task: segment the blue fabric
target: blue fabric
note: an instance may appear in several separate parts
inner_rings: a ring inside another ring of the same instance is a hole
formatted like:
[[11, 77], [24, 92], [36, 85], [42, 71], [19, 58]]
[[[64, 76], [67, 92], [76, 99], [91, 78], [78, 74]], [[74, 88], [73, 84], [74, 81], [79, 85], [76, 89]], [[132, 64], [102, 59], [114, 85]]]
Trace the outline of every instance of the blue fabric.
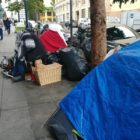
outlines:
[[13, 77], [14, 76], [24, 75], [25, 74], [27, 69], [26, 66], [25, 61], [21, 61], [17, 58], [14, 59], [16, 59], [15, 62], [14, 67], [12, 73]]
[[123, 49], [114, 55], [110, 57], [94, 69], [60, 102], [60, 107], [67, 116], [74, 126], [76, 130], [80, 133], [84, 140], [140, 140], [140, 41], [136, 42]]

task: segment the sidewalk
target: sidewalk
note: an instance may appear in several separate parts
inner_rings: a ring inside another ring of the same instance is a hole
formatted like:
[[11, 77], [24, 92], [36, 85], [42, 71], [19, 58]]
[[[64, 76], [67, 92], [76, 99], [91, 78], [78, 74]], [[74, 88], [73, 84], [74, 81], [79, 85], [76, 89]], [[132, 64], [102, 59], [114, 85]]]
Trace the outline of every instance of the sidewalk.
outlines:
[[[31, 82], [27, 82], [25, 81], [14, 83], [10, 79], [4, 78], [0, 72], [0, 140], [53, 140], [53, 139], [50, 135], [43, 127], [43, 125], [45, 122], [55, 110], [57, 107], [59, 101], [73, 88], [76, 83], [65, 80], [62, 81], [51, 85], [41, 87]], [[12, 33], [8, 36], [5, 32], [4, 35], [4, 40], [0, 41], [0, 58], [4, 55], [8, 56], [12, 56], [15, 45], [15, 35], [16, 34]]]

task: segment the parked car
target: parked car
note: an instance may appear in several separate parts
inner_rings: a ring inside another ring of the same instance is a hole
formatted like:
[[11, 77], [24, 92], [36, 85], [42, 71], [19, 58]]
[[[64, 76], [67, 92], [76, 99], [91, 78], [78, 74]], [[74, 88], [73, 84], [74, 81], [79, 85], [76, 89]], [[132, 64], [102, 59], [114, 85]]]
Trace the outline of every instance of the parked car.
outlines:
[[[108, 52], [113, 49], [119, 47], [124, 47], [138, 40], [140, 40], [140, 34], [139, 34], [133, 29], [127, 26], [123, 25], [112, 25], [107, 27], [107, 52]], [[88, 61], [90, 61], [91, 49], [91, 28], [88, 28], [84, 29], [79, 27], [77, 32], [73, 37], [72, 46], [77, 47], [81, 47], [83, 50]]]
[[136, 32], [140, 34], [140, 29], [137, 29]]
[[108, 41], [112, 41], [123, 46], [125, 46], [134, 42], [137, 40], [140, 40], [140, 34], [138, 33], [133, 29], [125, 25], [115, 25], [113, 26], [108, 26], [107, 29], [107, 39]]
[[[111, 25], [107, 26], [107, 41], [110, 42], [118, 44], [122, 46], [125, 46], [130, 44], [136, 41], [136, 40], [140, 40], [140, 34], [133, 29], [125, 25]], [[91, 29], [89, 28], [85, 28], [87, 29], [81, 29], [77, 31], [80, 33], [77, 33], [80, 39], [81, 35], [82, 37], [81, 41], [83, 40], [84, 36], [89, 37], [87, 38], [91, 38]]]

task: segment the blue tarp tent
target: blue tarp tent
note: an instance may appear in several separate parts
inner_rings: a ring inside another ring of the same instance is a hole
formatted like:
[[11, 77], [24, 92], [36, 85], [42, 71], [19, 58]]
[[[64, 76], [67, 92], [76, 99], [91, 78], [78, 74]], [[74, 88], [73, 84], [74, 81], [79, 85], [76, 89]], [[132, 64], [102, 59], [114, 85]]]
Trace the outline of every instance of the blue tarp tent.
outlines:
[[80, 133], [84, 140], [140, 140], [140, 41], [136, 42], [123, 49], [114, 55], [110, 57], [94, 69], [60, 102], [60, 107], [74, 126], [76, 130]]

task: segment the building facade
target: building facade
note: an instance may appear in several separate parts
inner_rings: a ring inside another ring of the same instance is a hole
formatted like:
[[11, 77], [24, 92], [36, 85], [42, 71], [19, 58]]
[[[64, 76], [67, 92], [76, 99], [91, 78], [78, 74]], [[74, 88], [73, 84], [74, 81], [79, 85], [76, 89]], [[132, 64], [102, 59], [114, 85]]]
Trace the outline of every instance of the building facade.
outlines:
[[123, 15], [125, 13], [129, 13], [130, 12], [131, 13], [135, 11], [140, 11], [140, 1], [137, 1], [133, 4], [129, 2], [125, 3], [127, 4], [122, 4], [121, 8], [120, 6], [119, 8], [119, 3], [115, 3], [114, 5], [113, 0], [110, 0], [111, 4], [111, 8], [110, 12], [108, 12], [107, 22], [112, 23], [121, 23], [121, 15]]
[[[72, 0], [72, 8], [73, 14], [72, 12], [73, 18], [74, 20], [79, 21], [80, 18], [90, 18], [90, 4], [89, 0]], [[55, 5], [56, 19], [58, 22], [62, 22], [67, 21], [70, 19], [70, 0], [55, 0]], [[106, 4], [106, 10], [109, 11], [111, 10], [110, 0], [106, 0], [105, 6]]]
[[41, 14], [40, 16], [40, 20], [41, 22], [52, 21], [54, 20], [54, 11], [52, 7], [46, 7], [46, 9], [45, 13]]
[[46, 8], [46, 9], [45, 13], [40, 15], [40, 21], [44, 22], [49, 21], [53, 21], [54, 19], [54, 9], [52, 5], [51, 4], [51, 0], [44, 0], [44, 4]]

